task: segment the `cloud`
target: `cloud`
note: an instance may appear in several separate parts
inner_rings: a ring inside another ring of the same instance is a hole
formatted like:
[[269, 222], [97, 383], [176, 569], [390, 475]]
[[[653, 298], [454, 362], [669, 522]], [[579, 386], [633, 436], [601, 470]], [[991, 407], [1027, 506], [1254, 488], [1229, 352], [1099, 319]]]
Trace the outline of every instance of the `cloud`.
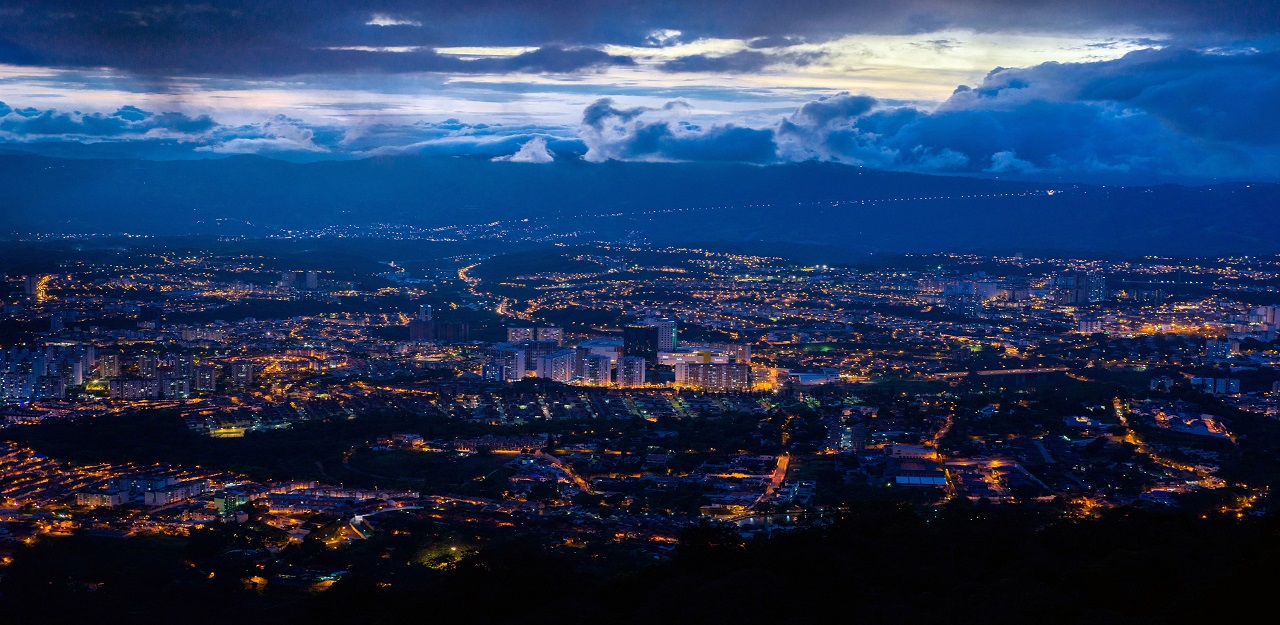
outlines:
[[1280, 99], [1280, 53], [1272, 52], [1224, 54], [1173, 48], [1135, 51], [1113, 61], [1074, 64], [1048, 63], [1028, 68], [993, 70], [978, 87], [956, 93], [944, 108], [1010, 109], [1035, 100], [1054, 102], [1105, 102], [1151, 115], [1176, 132], [1201, 139], [1232, 141], [1265, 145], [1280, 142], [1280, 124], [1275, 123], [1274, 111]]
[[55, 155], [89, 155], [110, 157], [183, 158], [229, 154], [267, 154], [291, 160], [343, 159], [396, 154], [470, 156], [527, 162], [544, 162], [553, 155], [577, 158], [587, 150], [576, 136], [577, 127], [530, 123], [515, 125], [470, 123], [454, 118], [406, 123], [367, 121], [348, 125], [312, 123], [279, 114], [261, 122], [232, 125], [221, 124], [206, 116], [192, 116], [178, 112], [155, 113], [128, 104], [111, 113], [65, 111], [12, 106], [0, 101], [0, 141], [9, 147]]
[[589, 160], [733, 160], [751, 162], [825, 160], [878, 168], [937, 173], [984, 174], [1140, 181], [1222, 177], [1273, 180], [1280, 178], [1280, 127], [1273, 109], [1280, 100], [1280, 55], [1260, 52], [1233, 54], [1177, 49], [1136, 51], [1113, 61], [1086, 63], [1047, 63], [1031, 67], [994, 70], [975, 87], [962, 86], [935, 108], [887, 103], [865, 95], [839, 94], [807, 102], [769, 128], [747, 128], [725, 123], [704, 128], [680, 118], [689, 107], [673, 104], [663, 109], [623, 107], [608, 99], [597, 100], [584, 110], [582, 134]]
[[327, 49], [352, 47], [433, 49], [457, 46], [522, 46], [571, 49], [611, 45], [662, 46], [705, 39], [749, 40], [754, 49], [861, 34], [907, 35], [946, 30], [1004, 33], [1116, 33], [1137, 38], [1167, 35], [1175, 41], [1216, 42], [1265, 39], [1280, 34], [1280, 3], [1259, 1], [1149, 0], [1140, 3], [1105, 0], [1047, 0], [1030, 4], [1019, 0], [792, 0], [783, 10], [775, 0], [711, 0], [641, 3], [630, 0], [599, 0], [589, 3], [572, 0], [458, 2], [454, 0], [357, 0], [319, 3], [308, 0], [207, 0], [197, 3], [160, 3], [150, 0], [0, 0], [0, 9], [11, 9], [0, 22], [0, 62], [57, 67], [110, 67], [139, 74], [252, 76], [365, 71], [468, 71], [465, 64], [453, 66], [424, 53], [412, 65], [400, 60], [328, 53]]
[[750, 48], [772, 48], [785, 47], [805, 43], [804, 37], [790, 36], [765, 36], [750, 39], [747, 43]]
[[1036, 166], [1028, 161], [1017, 158], [1016, 152], [1007, 150], [993, 154], [990, 159], [992, 165], [985, 170], [994, 173], [1008, 173], [1012, 172], [1021, 173], [1034, 173], [1040, 171]]
[[1275, 122], [1274, 103], [1280, 100], [1280, 58], [1271, 53], [1226, 55], [1178, 49], [1136, 51], [1114, 61], [1090, 63], [1047, 63], [1027, 68], [993, 70], [978, 86], [961, 88], [934, 110], [887, 106], [865, 97], [842, 95], [805, 105], [778, 125], [779, 150], [789, 159], [814, 158], [889, 168], [938, 172], [1097, 176], [1127, 176], [1133, 179], [1163, 179], [1223, 177], [1276, 180], [1275, 165], [1280, 162], [1280, 129]]
[[320, 152], [327, 152], [329, 149], [316, 143], [317, 132], [297, 119], [293, 119], [280, 115], [262, 124], [243, 126], [221, 133], [216, 143], [196, 148], [197, 151], [225, 154], [232, 153]]
[[398, 18], [384, 14], [374, 13], [365, 24], [372, 26], [386, 27], [393, 26], [404, 26], [421, 27], [423, 23], [417, 20]]
[[[998, 68], [972, 85], [959, 86], [945, 101], [929, 106], [844, 93], [814, 99], [780, 115], [773, 110], [747, 124], [737, 113], [710, 111], [703, 100], [672, 99], [662, 106], [632, 106], [606, 97], [584, 106], [579, 125], [471, 123], [460, 119], [401, 122], [397, 116], [373, 116], [349, 125], [338, 122], [317, 124], [281, 117], [254, 124], [224, 126], [207, 117], [178, 112], [158, 113], [127, 105], [110, 112], [82, 112], [0, 105], [0, 139], [16, 145], [55, 142], [116, 143], [171, 141], [204, 154], [268, 152], [290, 158], [354, 158], [387, 154], [463, 155], [520, 162], [545, 162], [581, 156], [586, 160], [777, 162], [819, 160], [905, 171], [1125, 182], [1176, 181], [1222, 178], [1280, 181], [1280, 129], [1273, 107], [1280, 98], [1280, 55], [1271, 52], [1169, 49], [1136, 51], [1114, 60], [1086, 63], [1048, 63], [1022, 68]], [[485, 61], [535, 72], [582, 64], [605, 53], [557, 48]]]
[[[686, 42], [702, 38], [818, 37], [853, 34], [912, 34], [931, 30], [954, 29], [987, 32], [1091, 32], [1139, 30], [1175, 34], [1219, 33], [1228, 38], [1276, 34], [1280, 29], [1280, 6], [1264, 1], [1147, 0], [1139, 3], [1108, 0], [938, 0], [790, 0], [783, 9], [776, 0], [700, 0], [640, 3], [630, 0], [597, 0], [588, 4], [575, 0], [488, 0], [480, 3], [451, 0], [354, 0], [318, 3], [310, 0], [208, 0], [198, 3], [159, 3], [152, 0], [30, 0], [5, 0], [4, 6], [24, 9], [6, 16], [7, 26], [0, 24], [0, 38], [41, 55], [55, 52], [89, 56], [110, 50], [112, 41], [147, 38], [167, 57], [198, 54], [200, 46], [244, 45], [245, 50], [218, 50], [233, 57], [269, 43], [306, 49], [331, 45], [545, 45], [554, 41], [576, 46], [609, 43], [643, 45], [674, 31]], [[401, 40], [400, 44], [359, 41], [373, 36]], [[119, 49], [116, 54], [138, 53]]]
[[[471, 44], [458, 36], [465, 32], [444, 25], [467, 14], [451, 7], [441, 12], [439, 20], [425, 20], [423, 7], [394, 1], [378, 4], [385, 10], [369, 11], [361, 1], [333, 4], [280, 0], [229, 0], [200, 4], [159, 5], [141, 1], [123, 0], [110, 10], [88, 0], [49, 0], [10, 19], [0, 20], [0, 63], [65, 68], [111, 68], [154, 78], [190, 76], [255, 77], [336, 74], [430, 72], [457, 73], [569, 73], [635, 63], [631, 58], [604, 53], [598, 45], [562, 44], [551, 38], [539, 42], [534, 51], [511, 57], [462, 58], [437, 52], [436, 47]], [[487, 33], [493, 23], [474, 32]]]
[[670, 72], [742, 73], [757, 72], [771, 67], [787, 65], [801, 67], [815, 63], [826, 57], [826, 53], [817, 51], [803, 51], [763, 52], [755, 50], [743, 50], [720, 56], [702, 54], [692, 55], [678, 58], [662, 63], [660, 69]]
[[659, 47], [664, 47], [681, 43], [682, 31], [671, 29], [657, 29], [650, 32], [645, 38], [645, 43], [652, 46]]
[[535, 50], [504, 59], [480, 60], [469, 62], [481, 67], [488, 65], [497, 71], [539, 72], [546, 73], [564, 73], [613, 66], [635, 66], [635, 61], [628, 56], [614, 55], [592, 48], [575, 48], [543, 47]]
[[547, 141], [545, 137], [535, 137], [524, 144], [523, 144], [517, 152], [508, 156], [502, 156], [496, 157], [490, 160], [497, 161], [502, 161], [526, 163], [538, 163], [542, 164], [554, 162], [554, 156], [547, 147]]
[[112, 113], [89, 113], [60, 111], [53, 109], [38, 110], [30, 108], [16, 110], [0, 101], [0, 134], [10, 141], [53, 140], [95, 140], [140, 138], [162, 134], [169, 136], [187, 135], [193, 137], [207, 133], [216, 127], [217, 123], [207, 116], [192, 117], [180, 112], [154, 113], [131, 106], [125, 106]]
[[639, 107], [618, 109], [611, 99], [604, 98], [593, 103], [584, 110], [581, 138], [588, 148], [584, 158], [589, 161], [600, 162], [610, 160], [669, 161], [722, 161], [767, 163], [776, 161], [777, 153], [772, 130], [747, 128], [731, 124], [715, 125], [705, 128], [681, 118], [691, 107], [682, 101], [670, 101], [660, 108]]

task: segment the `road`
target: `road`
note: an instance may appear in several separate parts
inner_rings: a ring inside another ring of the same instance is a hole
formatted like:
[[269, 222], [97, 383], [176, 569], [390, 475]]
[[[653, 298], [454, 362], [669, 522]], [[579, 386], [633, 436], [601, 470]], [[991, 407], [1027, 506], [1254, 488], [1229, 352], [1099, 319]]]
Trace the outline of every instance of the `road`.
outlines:
[[571, 467], [567, 466], [556, 457], [548, 455], [539, 449], [534, 455], [546, 460], [569, 476], [572, 481], [576, 484], [581, 491], [589, 494], [593, 492], [588, 482], [576, 474]]
[[770, 475], [769, 482], [764, 493], [754, 502], [752, 507], [758, 506], [772, 496], [778, 489], [785, 480], [790, 459], [788, 453], [782, 453], [777, 458], [777, 464], [774, 470]]

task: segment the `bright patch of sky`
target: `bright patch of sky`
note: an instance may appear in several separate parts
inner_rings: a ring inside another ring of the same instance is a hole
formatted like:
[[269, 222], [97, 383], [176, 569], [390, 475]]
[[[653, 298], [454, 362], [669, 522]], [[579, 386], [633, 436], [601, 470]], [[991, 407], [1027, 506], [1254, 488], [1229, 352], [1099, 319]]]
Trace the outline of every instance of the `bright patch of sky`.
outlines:
[[[371, 119], [398, 120], [459, 118], [471, 122], [577, 124], [586, 105], [601, 97], [611, 97], [631, 105], [657, 106], [677, 96], [689, 101], [692, 117], [732, 116], [744, 123], [772, 117], [824, 93], [850, 92], [927, 107], [943, 100], [960, 84], [974, 84], [995, 67], [1026, 67], [1047, 61], [1076, 62], [1115, 59], [1130, 51], [1151, 46], [1149, 37], [1008, 34], [946, 31], [915, 35], [857, 35], [825, 41], [768, 47], [743, 39], [706, 39], [683, 42], [679, 31], [659, 29], [648, 35], [648, 46], [604, 45], [603, 52], [633, 58], [637, 64], [569, 74], [440, 74], [310, 75], [279, 79], [138, 78], [107, 70], [61, 70], [32, 67], [0, 66], [0, 100], [14, 106], [107, 112], [124, 105], [209, 115], [223, 123], [248, 123], [283, 114], [317, 123], [352, 123]], [[777, 59], [757, 70], [736, 73], [671, 71], [662, 64], [690, 57], [716, 58], [749, 51]], [[464, 59], [513, 57], [536, 50], [530, 47], [454, 47], [436, 49], [438, 53]], [[349, 46], [343, 48], [395, 55], [422, 49], [416, 46]], [[374, 14], [367, 24], [379, 26], [418, 26], [414, 21]]]

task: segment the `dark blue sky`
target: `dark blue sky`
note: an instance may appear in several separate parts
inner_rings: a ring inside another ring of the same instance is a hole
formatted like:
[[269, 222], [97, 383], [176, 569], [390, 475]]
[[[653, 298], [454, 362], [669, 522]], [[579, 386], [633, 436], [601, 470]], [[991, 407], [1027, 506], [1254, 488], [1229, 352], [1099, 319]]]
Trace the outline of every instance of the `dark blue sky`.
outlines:
[[251, 152], [296, 159], [356, 158], [382, 154], [468, 154], [540, 164], [559, 159], [777, 162], [818, 159], [907, 171], [1146, 182], [1155, 180], [1280, 179], [1280, 45], [1280, 3], [1263, 1], [1019, 2], [1009, 0], [590, 2], [242, 0], [191, 3], [87, 0], [0, 1], [0, 145], [43, 152], [182, 158]]

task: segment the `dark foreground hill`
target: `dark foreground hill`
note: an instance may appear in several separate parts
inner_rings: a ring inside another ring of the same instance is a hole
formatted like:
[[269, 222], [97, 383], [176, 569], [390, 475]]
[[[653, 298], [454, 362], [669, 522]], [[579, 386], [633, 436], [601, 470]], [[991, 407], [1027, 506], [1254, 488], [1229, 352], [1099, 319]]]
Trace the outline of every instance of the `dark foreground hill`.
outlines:
[[[0, 609], [12, 623], [271, 623], [285, 625], [463, 623], [565, 624], [738, 623], [803, 624], [814, 623], [1085, 624], [1255, 622], [1266, 610], [1276, 576], [1269, 572], [1280, 553], [1276, 517], [1193, 516], [1119, 508], [1096, 520], [1053, 520], [1015, 507], [963, 506], [923, 516], [900, 507], [868, 504], [851, 513], [805, 530], [749, 541], [726, 529], [712, 526], [689, 529], [669, 559], [649, 564], [610, 566], [608, 555], [547, 550], [526, 537], [489, 545], [442, 571], [413, 562], [414, 540], [406, 535], [374, 537], [375, 550], [358, 543], [336, 551], [317, 540], [287, 547], [281, 555], [304, 566], [344, 566], [340, 581], [318, 596], [280, 576], [265, 585], [253, 549], [228, 549], [251, 542], [252, 526], [218, 523], [187, 538], [161, 537], [114, 538], [87, 533], [17, 546], [0, 582]], [[380, 549], [396, 557], [377, 558]]]

